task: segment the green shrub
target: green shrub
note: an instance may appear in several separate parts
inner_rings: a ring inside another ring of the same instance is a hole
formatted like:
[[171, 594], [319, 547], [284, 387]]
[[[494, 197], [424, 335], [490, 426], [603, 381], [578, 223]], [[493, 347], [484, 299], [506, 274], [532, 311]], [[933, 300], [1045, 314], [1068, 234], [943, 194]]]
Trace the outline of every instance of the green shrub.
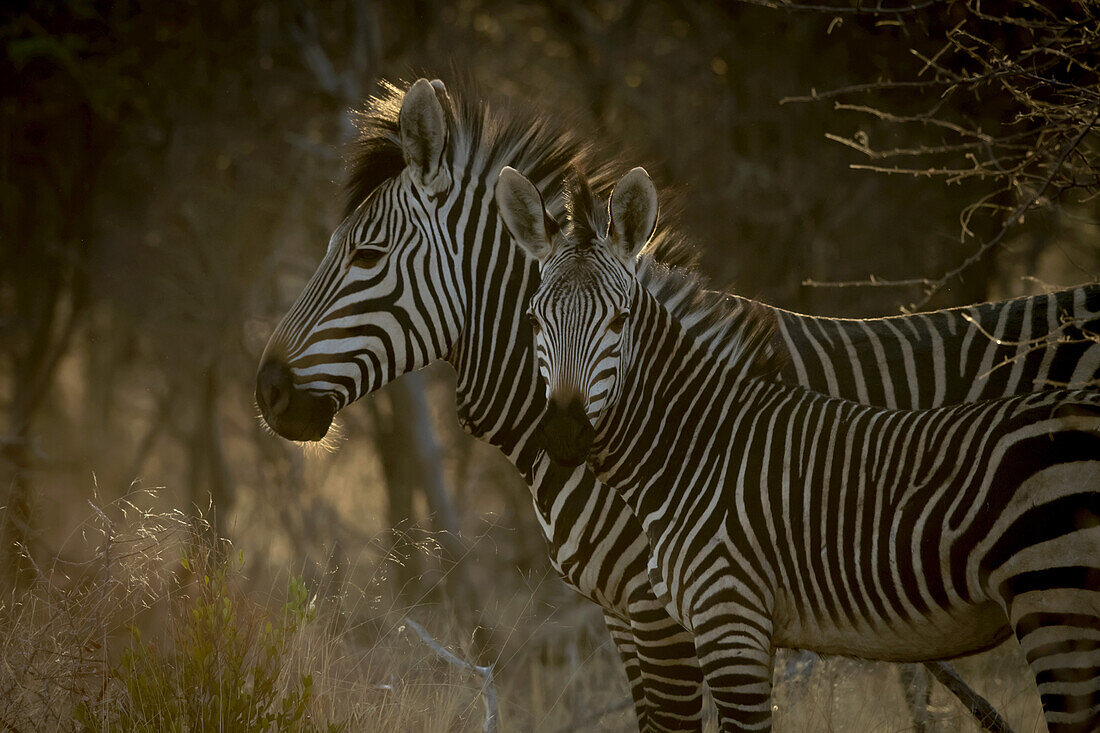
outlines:
[[294, 642], [299, 632], [316, 620], [316, 613], [302, 579], [292, 577], [280, 617], [234, 591], [231, 580], [241, 570], [242, 557], [226, 558], [213, 551], [200, 550], [184, 556], [180, 566], [192, 580], [172, 605], [167, 644], [143, 641], [139, 630], [132, 626], [130, 643], [112, 671], [113, 691], [99, 704], [82, 703], [75, 711], [76, 721], [90, 731], [177, 731], [181, 733], [204, 731], [340, 731], [343, 726], [315, 722], [309, 714], [313, 691], [313, 676], [296, 672]]

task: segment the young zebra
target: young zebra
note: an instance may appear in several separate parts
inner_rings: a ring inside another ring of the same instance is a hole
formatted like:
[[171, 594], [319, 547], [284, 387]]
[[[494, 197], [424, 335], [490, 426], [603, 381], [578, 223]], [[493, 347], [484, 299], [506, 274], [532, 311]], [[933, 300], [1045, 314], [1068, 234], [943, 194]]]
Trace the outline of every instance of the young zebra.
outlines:
[[[641, 729], [648, 730], [699, 728], [702, 679], [689, 635], [672, 619], [652, 591], [646, 567], [650, 552], [644, 533], [617, 494], [601, 485], [585, 467], [565, 471], [535, 449], [531, 434], [545, 405], [524, 312], [538, 282], [537, 267], [511, 246], [496, 213], [493, 194], [500, 168], [511, 162], [540, 183], [556, 214], [558, 181], [576, 163], [591, 171], [602, 169], [591, 148], [559, 114], [550, 116], [514, 103], [502, 109], [486, 101], [479, 89], [445, 89], [441, 82], [422, 79], [409, 87], [387, 84], [358, 117], [360, 132], [352, 162], [347, 208], [315, 273], [270, 338], [257, 375], [256, 398], [266, 423], [281, 436], [295, 440], [322, 440], [336, 412], [407, 372], [441, 359], [451, 364], [457, 373], [456, 400], [460, 419], [468, 432], [500, 449], [524, 476], [554, 567], [574, 590], [601, 606], [629, 680]], [[1063, 312], [1083, 322], [1100, 310], [1100, 286], [1086, 286], [1055, 294], [973, 308], [977, 324], [933, 313], [907, 318], [824, 321], [778, 310], [800, 350], [790, 364], [807, 363], [806, 368], [781, 375], [823, 392], [834, 386], [848, 399], [879, 395], [875, 382], [919, 384], [921, 399], [940, 398], [985, 380], [986, 364], [1017, 355], [1027, 377], [1007, 386], [1022, 391], [1072, 372], [1065, 364], [1088, 363], [1089, 345], [1074, 339], [1046, 344], [1040, 349], [996, 344], [982, 334], [996, 332], [1008, 340], [1039, 337], [1057, 331]], [[696, 308], [684, 311], [688, 328], [706, 330]], [[875, 334], [873, 348], [849, 348], [869, 331]]]
[[[636, 167], [621, 180], [603, 210], [581, 178], [571, 185], [567, 228], [548, 232], [538, 190], [512, 169], [502, 171], [496, 195], [501, 215], [516, 241], [540, 264], [541, 282], [529, 309], [548, 405], [540, 426], [546, 453], [567, 466], [587, 460], [599, 479], [619, 492], [648, 535], [670, 611], [691, 633], [725, 730], [767, 730], [771, 722], [770, 689], [775, 646], [893, 661], [940, 659], [988, 649], [1015, 633], [1033, 670], [1050, 731], [1094, 731], [1100, 728], [1100, 390], [1056, 391], [924, 411], [894, 411], [831, 398], [770, 380], [780, 366], [766, 347], [775, 325], [767, 313], [716, 323], [709, 342], [695, 339], [636, 276], [636, 258], [655, 230], [657, 194], [644, 170]], [[728, 344], [728, 358], [718, 358], [715, 338]]]

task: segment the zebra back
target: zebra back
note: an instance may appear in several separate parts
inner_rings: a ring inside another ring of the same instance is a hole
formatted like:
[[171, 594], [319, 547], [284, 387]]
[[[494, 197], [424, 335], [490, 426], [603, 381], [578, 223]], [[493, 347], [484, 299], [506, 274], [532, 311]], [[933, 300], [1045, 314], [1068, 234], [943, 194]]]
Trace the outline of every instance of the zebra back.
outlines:
[[872, 319], [838, 319], [807, 316], [776, 308], [777, 342], [790, 356], [780, 379], [829, 395], [897, 409], [921, 409], [1061, 387], [1074, 388], [1100, 384], [1100, 284], [1090, 284], [1053, 293], [918, 314]]

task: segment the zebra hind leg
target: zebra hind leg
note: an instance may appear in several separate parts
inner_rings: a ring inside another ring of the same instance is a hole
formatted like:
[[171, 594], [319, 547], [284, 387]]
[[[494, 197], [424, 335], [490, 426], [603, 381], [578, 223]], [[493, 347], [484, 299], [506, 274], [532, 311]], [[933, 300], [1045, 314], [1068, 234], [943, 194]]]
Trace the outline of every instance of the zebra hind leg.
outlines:
[[[1043, 594], [1049, 599], [1070, 595], [1091, 595], [1091, 608], [1081, 603], [1055, 605], [1034, 597], [1038, 592], [1022, 594], [1012, 599], [1009, 605], [1009, 613], [1015, 633], [1035, 678], [1050, 733], [1100, 732], [1100, 568], [1092, 568], [1091, 589], [1052, 588]], [[1022, 581], [1039, 579], [1016, 577], [1005, 582], [1017, 585]], [[1032, 571], [1047, 575], [1071, 569], [1061, 567], [1055, 571]]]
[[1082, 509], [1064, 520], [1075, 524], [1080, 529], [1061, 538], [1024, 548], [991, 576], [1035, 679], [1049, 730], [1053, 733], [1100, 732], [1100, 515]]

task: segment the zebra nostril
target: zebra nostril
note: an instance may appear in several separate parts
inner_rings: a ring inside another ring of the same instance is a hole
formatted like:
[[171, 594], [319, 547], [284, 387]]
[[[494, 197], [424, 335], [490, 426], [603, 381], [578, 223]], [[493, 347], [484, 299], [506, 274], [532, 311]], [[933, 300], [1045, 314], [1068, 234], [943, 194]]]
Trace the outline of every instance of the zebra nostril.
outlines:
[[269, 417], [276, 417], [284, 413], [289, 406], [293, 387], [292, 377], [289, 369], [285, 364], [275, 361], [268, 361], [261, 368], [257, 377], [257, 399], [263, 412]]

